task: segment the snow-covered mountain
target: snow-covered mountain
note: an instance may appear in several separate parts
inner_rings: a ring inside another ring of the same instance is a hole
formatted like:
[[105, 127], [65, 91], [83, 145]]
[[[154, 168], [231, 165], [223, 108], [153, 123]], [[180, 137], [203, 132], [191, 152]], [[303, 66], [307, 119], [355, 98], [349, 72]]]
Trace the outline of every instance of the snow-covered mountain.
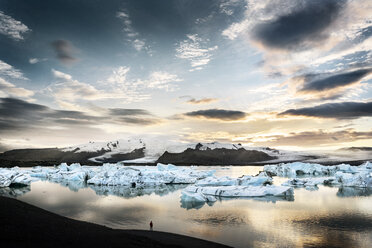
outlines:
[[102, 155], [90, 158], [91, 162], [101, 162], [120, 154], [129, 154], [136, 150], [143, 152], [143, 156], [133, 159], [129, 159], [123, 160], [123, 162], [130, 163], [153, 163], [157, 161], [159, 157], [163, 155], [165, 152], [172, 153], [181, 153], [188, 149], [198, 150], [202, 151], [219, 149], [236, 150], [244, 148], [241, 144], [221, 143], [217, 142], [205, 143], [182, 143], [170, 140], [154, 139], [148, 139], [140, 138], [138, 139], [133, 138], [129, 139], [120, 139], [115, 141], [105, 142], [92, 142], [60, 149], [65, 152], [69, 152], [80, 153], [84, 152], [93, 153], [105, 152]]

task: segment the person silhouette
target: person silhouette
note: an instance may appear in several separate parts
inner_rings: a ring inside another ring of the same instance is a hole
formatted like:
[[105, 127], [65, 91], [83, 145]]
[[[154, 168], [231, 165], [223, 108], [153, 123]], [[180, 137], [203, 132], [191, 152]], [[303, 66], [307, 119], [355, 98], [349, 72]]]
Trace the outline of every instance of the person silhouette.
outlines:
[[149, 226], [150, 224], [150, 229], [152, 232], [153, 228], [153, 223], [151, 219]]

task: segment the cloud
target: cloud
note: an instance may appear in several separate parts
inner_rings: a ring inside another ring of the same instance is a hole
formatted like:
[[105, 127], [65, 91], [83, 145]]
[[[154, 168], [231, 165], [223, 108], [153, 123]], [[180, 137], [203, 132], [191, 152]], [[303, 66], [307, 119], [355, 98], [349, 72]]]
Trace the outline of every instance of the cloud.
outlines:
[[135, 37], [139, 35], [137, 32], [135, 32], [132, 26], [132, 20], [131, 22], [130, 17], [126, 10], [122, 10], [122, 11], [117, 12], [116, 17], [122, 20], [124, 25], [124, 27], [123, 29], [126, 33], [128, 37]]
[[[372, 6], [368, 0], [351, 1], [341, 0], [280, 0], [276, 1], [266, 0], [247, 0], [247, 6], [244, 16], [240, 21], [233, 23], [227, 28], [222, 31], [222, 35], [231, 40], [237, 39], [247, 41], [263, 53], [263, 61], [260, 65], [268, 77], [275, 75], [292, 77], [297, 74], [312, 71], [346, 69], [339, 67], [338, 63], [332, 64], [328, 62], [359, 52], [367, 52], [371, 50], [372, 39], [370, 35], [370, 14], [372, 10]], [[368, 63], [368, 57], [357, 57], [355, 63]]]
[[0, 33], [9, 37], [17, 41], [22, 40], [24, 39], [23, 35], [26, 33], [32, 31], [26, 25], [19, 21], [14, 19], [10, 16], [7, 15], [3, 13], [5, 12], [0, 11]]
[[295, 109], [290, 109], [279, 114], [279, 116], [283, 115], [302, 116], [324, 118], [349, 119], [364, 117], [372, 117], [372, 102], [342, 102], [340, 103], [327, 103], [312, 107]]
[[140, 115], [150, 115], [152, 114], [148, 111], [143, 109], [129, 109], [115, 108], [111, 108], [113, 109], [109, 109], [111, 115], [119, 116], [123, 116]]
[[355, 141], [368, 139], [372, 139], [372, 131], [360, 132], [352, 129], [343, 130], [334, 132], [321, 130], [315, 131], [309, 131], [294, 133], [290, 133], [286, 135], [282, 135], [256, 136], [246, 141], [252, 143], [257, 146], [292, 146], [311, 147], [315, 147], [330, 145], [339, 145], [343, 143], [351, 142]]
[[0, 61], [0, 75], [5, 76], [16, 79], [27, 80], [27, 79], [20, 70], [16, 69], [12, 66], [8, 64], [1, 60]]
[[0, 78], [0, 92], [2, 92], [9, 96], [13, 96], [26, 98], [30, 97], [34, 95], [34, 92], [30, 90], [25, 89], [20, 87], [17, 87], [13, 84], [7, 81], [2, 78]]
[[235, 8], [240, 4], [241, 4], [242, 0], [224, 0], [226, 1], [222, 1], [219, 6], [220, 12], [229, 16], [232, 16], [234, 13]]
[[213, 54], [213, 51], [217, 50], [219, 46], [209, 47], [206, 45], [209, 40], [205, 40], [201, 38], [196, 34], [188, 34], [186, 39], [178, 43], [178, 47], [176, 49], [176, 57], [189, 60], [192, 68], [191, 71], [195, 70], [199, 70], [209, 63]]
[[47, 60], [46, 58], [30, 58], [29, 61], [30, 64], [34, 64], [39, 63], [44, 61], [48, 61]]
[[128, 40], [137, 51], [141, 51], [143, 50], [147, 51], [150, 55], [152, 54], [150, 46], [147, 45], [145, 40], [139, 38], [140, 34], [134, 30], [130, 16], [127, 10], [124, 9], [118, 12], [117, 11], [116, 17], [123, 21], [122, 22], [124, 26], [123, 30], [126, 34], [128, 38]]
[[[299, 96], [305, 97], [311, 99], [321, 99], [325, 100], [336, 99], [346, 94], [350, 94], [364, 85], [359, 83], [370, 79], [369, 74], [370, 76], [372, 72], [372, 68], [358, 68], [352, 70], [348, 69], [330, 72], [322, 73], [310, 73], [297, 76], [293, 77], [283, 84], [287, 84], [294, 95]], [[349, 90], [353, 89], [354, 91]]]
[[183, 81], [182, 79], [177, 76], [177, 75], [162, 71], [156, 71], [151, 73], [149, 79], [144, 81], [145, 85], [149, 88], [156, 89], [164, 89], [167, 91], [172, 91], [176, 89], [176, 86], [172, 83]]
[[307, 48], [314, 45], [322, 42], [329, 37], [327, 30], [337, 19], [340, 15], [340, 11], [344, 8], [345, 1], [333, 0], [324, 0], [322, 1], [308, 1], [304, 4], [299, 4], [299, 7], [293, 10], [292, 12], [281, 15], [270, 20], [259, 23], [253, 27], [252, 32], [253, 39], [259, 42], [264, 46], [276, 49], [294, 50]]
[[200, 117], [208, 119], [216, 119], [225, 121], [240, 120], [244, 119], [247, 115], [245, 112], [239, 111], [228, 110], [218, 109], [209, 109], [205, 110], [201, 110], [185, 113], [186, 116], [200, 118]]
[[187, 98], [188, 100], [187, 99], [186, 103], [191, 104], [208, 104], [219, 100], [216, 98], [204, 98], [196, 99], [190, 96], [182, 96], [179, 98], [183, 99], [181, 98]]
[[316, 92], [330, 90], [337, 88], [346, 86], [357, 83], [358, 82], [366, 76], [370, 74], [372, 71], [372, 69], [358, 69], [360, 70], [356, 70], [348, 72], [339, 73], [319, 79], [313, 80], [305, 83], [304, 87], [299, 91], [308, 92]]
[[66, 40], [56, 40], [52, 42], [51, 45], [55, 52], [57, 57], [62, 63], [67, 64], [71, 64], [77, 61], [77, 57], [76, 59], [73, 54], [74, 48], [70, 42]]
[[41, 129], [46, 127], [61, 126], [66, 128], [70, 128], [74, 126], [79, 126], [83, 128], [91, 127], [103, 124], [130, 125], [153, 125], [161, 122], [161, 120], [145, 110], [139, 109], [106, 109], [102, 115], [97, 115], [93, 116], [81, 111], [76, 111], [58, 110], [50, 108], [44, 105], [36, 104], [14, 98], [0, 98], [0, 133], [6, 133], [10, 131], [18, 131], [30, 129]]
[[52, 73], [57, 80], [45, 89], [44, 94], [52, 95], [61, 106], [65, 107], [69, 106], [76, 109], [75, 105], [71, 104], [71, 102], [100, 100], [109, 99], [122, 99], [127, 103], [144, 101], [151, 98], [149, 90], [153, 89], [171, 91], [177, 89], [173, 82], [178, 82], [183, 81], [177, 75], [162, 71], [156, 71], [151, 73], [147, 79], [141, 79], [129, 80], [127, 76], [131, 68], [122, 66], [113, 70], [112, 74], [105, 81], [99, 81], [96, 86], [73, 79], [71, 75], [52, 69]]

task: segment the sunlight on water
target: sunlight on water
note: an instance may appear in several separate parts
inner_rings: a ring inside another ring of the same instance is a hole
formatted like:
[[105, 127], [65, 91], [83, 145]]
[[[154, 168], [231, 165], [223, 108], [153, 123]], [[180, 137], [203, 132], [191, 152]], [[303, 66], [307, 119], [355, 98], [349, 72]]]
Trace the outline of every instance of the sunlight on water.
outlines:
[[[187, 185], [177, 185], [139, 190], [120, 187], [103, 187], [80, 184], [55, 183], [42, 181], [32, 183], [31, 191], [25, 190], [18, 199], [62, 215], [72, 218], [101, 224], [115, 228], [138, 229], [148, 229], [148, 224], [152, 219], [155, 230], [173, 232], [206, 239], [238, 247], [301, 247], [305, 246], [320, 247], [338, 246], [349, 247], [369, 247], [372, 242], [372, 192], [366, 190], [349, 188], [343, 189], [321, 186], [315, 191], [308, 191], [302, 188], [295, 189], [294, 201], [271, 198], [225, 199], [218, 201], [211, 206], [205, 204], [198, 209], [186, 209], [181, 207], [180, 198], [181, 190]], [[255, 175], [263, 168], [260, 166], [237, 166], [233, 167], [200, 167], [196, 169], [216, 169], [216, 175], [236, 177], [243, 175]], [[275, 178], [275, 184], [279, 184], [284, 180]]]

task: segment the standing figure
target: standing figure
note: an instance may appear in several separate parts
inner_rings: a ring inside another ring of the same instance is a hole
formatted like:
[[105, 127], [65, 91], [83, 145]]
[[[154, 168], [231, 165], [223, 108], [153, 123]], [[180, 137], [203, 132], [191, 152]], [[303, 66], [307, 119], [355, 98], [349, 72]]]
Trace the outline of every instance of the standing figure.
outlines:
[[153, 228], [153, 223], [151, 219], [149, 226], [150, 224], [150, 229], [152, 232]]

